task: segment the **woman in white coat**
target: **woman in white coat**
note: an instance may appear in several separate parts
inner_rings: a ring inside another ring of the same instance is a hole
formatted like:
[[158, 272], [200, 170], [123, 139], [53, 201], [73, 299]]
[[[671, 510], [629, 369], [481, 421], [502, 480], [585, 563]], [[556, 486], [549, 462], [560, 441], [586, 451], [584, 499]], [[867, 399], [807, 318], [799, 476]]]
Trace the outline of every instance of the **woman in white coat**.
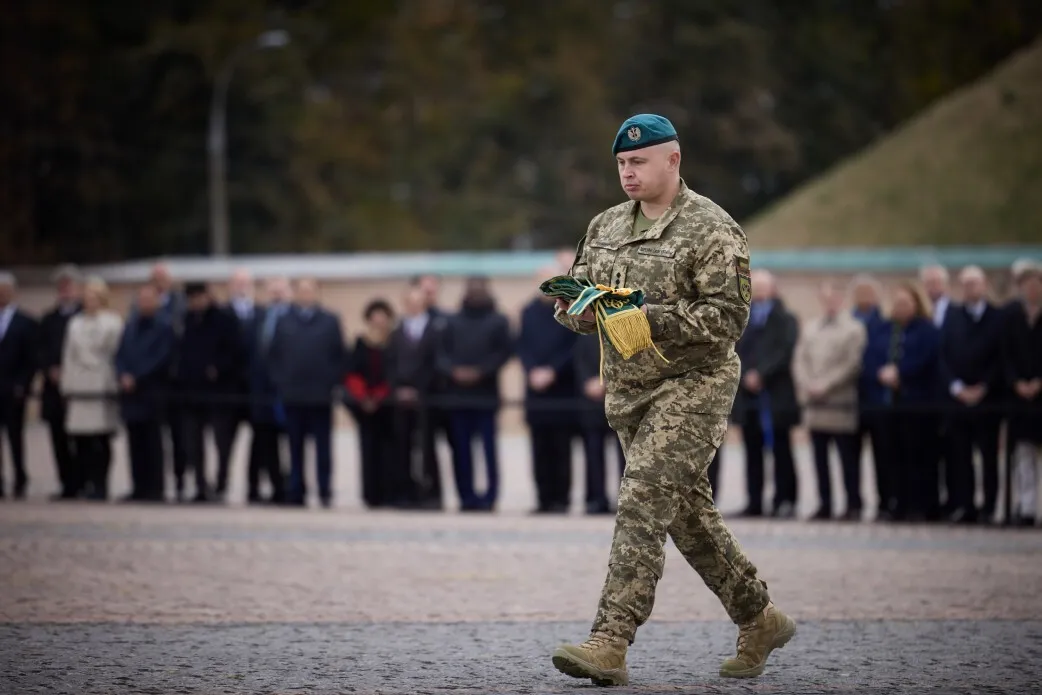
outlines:
[[108, 495], [108, 477], [111, 460], [111, 439], [120, 425], [117, 380], [114, 362], [123, 328], [123, 319], [116, 313], [108, 309], [109, 292], [106, 284], [101, 279], [91, 278], [85, 283], [83, 295], [83, 311], [70, 321], [63, 349], [60, 387], [67, 400], [66, 428], [74, 443], [73, 473], [81, 479], [88, 499], [105, 500]]

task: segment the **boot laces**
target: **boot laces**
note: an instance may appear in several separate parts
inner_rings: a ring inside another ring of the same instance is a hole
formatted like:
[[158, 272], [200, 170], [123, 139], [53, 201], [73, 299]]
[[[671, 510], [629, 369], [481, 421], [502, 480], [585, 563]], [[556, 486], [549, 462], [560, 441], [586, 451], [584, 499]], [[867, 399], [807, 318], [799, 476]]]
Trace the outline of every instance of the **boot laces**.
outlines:
[[598, 633], [590, 636], [583, 645], [591, 649], [598, 649], [602, 647], [609, 646], [614, 643], [614, 639], [610, 636]]
[[749, 639], [752, 634], [758, 627], [758, 623], [755, 619], [741, 626], [740, 627], [736, 645], [736, 650], [739, 656], [743, 654], [748, 644]]

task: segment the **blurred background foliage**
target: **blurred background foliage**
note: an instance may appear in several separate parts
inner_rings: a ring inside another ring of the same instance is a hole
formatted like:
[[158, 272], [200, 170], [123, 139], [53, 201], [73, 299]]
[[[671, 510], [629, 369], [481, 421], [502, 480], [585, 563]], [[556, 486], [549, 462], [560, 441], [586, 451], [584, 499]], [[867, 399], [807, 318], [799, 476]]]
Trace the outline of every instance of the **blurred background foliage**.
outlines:
[[593, 213], [622, 200], [609, 147], [620, 122], [634, 112], [656, 111], [672, 119], [682, 136], [685, 180], [744, 220], [841, 159], [864, 147], [935, 100], [978, 77], [1040, 34], [1042, 3], [1037, 0], [743, 0], [604, 0], [350, 0], [103, 0], [36, 0], [9, 6], [0, 22], [3, 80], [0, 262], [101, 261], [148, 255], [208, 252], [206, 134], [214, 78], [229, 55], [267, 29], [285, 29], [293, 37], [288, 47], [243, 55], [232, 77], [227, 118], [230, 213], [234, 253], [361, 250], [537, 248], [574, 244]]

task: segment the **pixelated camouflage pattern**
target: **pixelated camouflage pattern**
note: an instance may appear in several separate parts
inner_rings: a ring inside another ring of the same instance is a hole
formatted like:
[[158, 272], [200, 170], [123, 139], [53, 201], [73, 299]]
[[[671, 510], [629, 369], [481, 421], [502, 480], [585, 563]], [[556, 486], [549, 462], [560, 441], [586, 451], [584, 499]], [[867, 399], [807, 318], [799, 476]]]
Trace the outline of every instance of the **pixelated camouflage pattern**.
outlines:
[[[667, 379], [696, 371], [706, 380], [706, 388], [695, 395], [698, 412], [730, 413], [739, 373], [734, 346], [748, 323], [749, 304], [741, 289], [748, 276], [749, 251], [744, 231], [726, 212], [707, 198], [692, 191], [682, 182], [680, 191], [669, 208], [644, 232], [633, 235], [632, 224], [638, 203], [632, 201], [613, 207], [593, 218], [578, 248], [570, 274], [605, 285], [644, 290], [654, 343], [668, 362], [664, 361], [652, 350], [644, 351], [626, 360], [603, 338], [607, 412], [624, 413], [633, 401]], [[578, 333], [596, 333], [596, 324], [582, 322], [557, 310], [556, 320]]]
[[[670, 208], [646, 231], [633, 235], [632, 222], [637, 203], [627, 202], [595, 216], [577, 250], [571, 275], [588, 277], [596, 283], [645, 290], [653, 339], [668, 363], [649, 350], [625, 360], [607, 342], [604, 346], [605, 408], [609, 423], [620, 437], [626, 460], [607, 575], [592, 630], [634, 641], [636, 629], [652, 615], [656, 584], [663, 574], [667, 535], [720, 601], [735, 624], [746, 623], [770, 602], [767, 587], [724, 523], [713, 502], [706, 469], [723, 441], [740, 374], [740, 362], [733, 348], [749, 321], [748, 291], [749, 253], [744, 231], [717, 205], [682, 185]], [[557, 320], [578, 333], [596, 333], [596, 325], [582, 323], [557, 311]]]

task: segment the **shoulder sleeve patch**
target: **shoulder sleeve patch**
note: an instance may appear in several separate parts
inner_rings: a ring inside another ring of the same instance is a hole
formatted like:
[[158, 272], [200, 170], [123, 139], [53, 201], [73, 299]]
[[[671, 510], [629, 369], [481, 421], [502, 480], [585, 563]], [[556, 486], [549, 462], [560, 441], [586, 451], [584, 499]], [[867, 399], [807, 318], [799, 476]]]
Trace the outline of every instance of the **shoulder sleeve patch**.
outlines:
[[741, 256], [735, 256], [735, 267], [736, 277], [739, 294], [745, 304], [751, 304], [751, 275], [749, 263], [749, 259]]

